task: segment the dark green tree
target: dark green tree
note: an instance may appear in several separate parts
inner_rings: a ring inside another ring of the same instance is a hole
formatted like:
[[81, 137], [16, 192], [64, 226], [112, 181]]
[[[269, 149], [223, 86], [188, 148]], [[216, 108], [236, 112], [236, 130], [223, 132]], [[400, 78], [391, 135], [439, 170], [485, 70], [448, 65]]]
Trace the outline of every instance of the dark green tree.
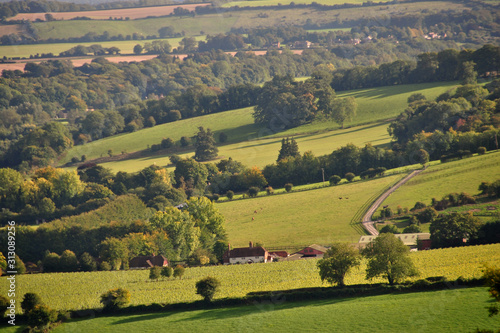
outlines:
[[183, 266], [179, 265], [177, 265], [174, 270], [173, 273], [174, 278], [178, 278], [180, 279], [184, 275], [185, 269]]
[[154, 280], [158, 281], [158, 280], [160, 277], [162, 272], [162, 268], [158, 266], [154, 266], [150, 268], [149, 273], [149, 278], [150, 280]]
[[380, 235], [374, 240], [363, 250], [362, 254], [368, 258], [368, 261], [366, 275], [367, 279], [371, 279], [375, 277], [380, 276], [387, 278], [390, 285], [402, 280], [403, 278], [417, 275], [418, 273], [409, 255], [409, 248], [399, 239], [393, 233], [385, 233]]
[[142, 53], [143, 52], [143, 48], [140, 44], [136, 44], [133, 49], [134, 54], [138, 54], [137, 55]]
[[57, 312], [51, 309], [45, 305], [36, 305], [33, 310], [28, 313], [28, 321], [27, 319], [28, 324], [32, 329], [36, 329], [41, 332], [48, 331], [47, 328], [49, 325], [57, 320]]
[[24, 314], [28, 314], [31, 311], [38, 305], [42, 305], [43, 303], [39, 295], [35, 293], [26, 293], [23, 298], [22, 302], [21, 303], [21, 307], [23, 311]]
[[195, 155], [194, 157], [196, 161], [205, 161], [213, 159], [217, 157], [218, 151], [216, 144], [216, 142], [210, 129], [205, 130], [204, 128], [200, 126], [199, 131], [196, 136], [195, 149]]
[[169, 278], [173, 275], [173, 271], [174, 271], [172, 267], [168, 266], [164, 267], [163, 267], [161, 271], [161, 276], [168, 278]]
[[359, 266], [361, 259], [360, 252], [349, 243], [335, 243], [327, 251], [322, 259], [318, 261], [317, 265], [319, 269], [320, 276], [322, 281], [326, 281], [332, 284], [337, 284], [340, 286], [345, 286], [344, 280], [347, 273], [354, 267]]
[[117, 288], [115, 289], [111, 289], [104, 293], [100, 296], [100, 301], [102, 305], [103, 303], [104, 310], [111, 311], [115, 310], [124, 306], [130, 302], [131, 295], [129, 291], [125, 289], [121, 288]]
[[468, 243], [470, 240], [475, 238], [481, 226], [481, 222], [470, 213], [463, 214], [457, 212], [453, 212], [446, 215], [442, 215], [431, 223], [429, 230], [430, 229], [432, 245], [434, 248], [462, 246]]
[[213, 298], [215, 294], [218, 290], [220, 286], [220, 283], [216, 278], [212, 277], [206, 277], [206, 278], [199, 280], [196, 284], [196, 293], [202, 296], [206, 302], [210, 302]]
[[298, 145], [294, 138], [289, 139], [287, 136], [286, 140], [284, 137], [282, 140], [281, 146], [277, 160], [277, 162], [288, 157], [296, 157], [300, 156], [300, 151], [299, 153]]

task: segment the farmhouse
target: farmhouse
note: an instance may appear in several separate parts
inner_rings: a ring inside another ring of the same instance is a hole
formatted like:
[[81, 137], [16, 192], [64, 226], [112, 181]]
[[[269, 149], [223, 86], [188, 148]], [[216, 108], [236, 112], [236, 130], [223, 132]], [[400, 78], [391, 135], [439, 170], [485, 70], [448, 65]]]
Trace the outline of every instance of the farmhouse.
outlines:
[[[431, 248], [430, 233], [408, 233], [406, 234], [395, 234], [395, 236], [401, 240], [405, 245], [409, 247], [411, 251], [423, 250], [427, 250]], [[377, 236], [372, 235], [368, 236], [361, 236], [360, 240], [359, 240], [358, 244], [360, 248], [364, 248], [367, 244], [374, 240]]]
[[249, 247], [241, 248], [236, 248], [232, 249], [228, 245], [228, 250], [224, 253], [223, 258], [223, 264], [233, 264], [256, 263], [265, 263], [271, 261], [271, 257], [266, 249], [260, 246], [254, 247], [252, 242], [249, 242]]
[[139, 256], [132, 258], [129, 262], [129, 268], [132, 269], [139, 269], [150, 268], [155, 266], [162, 267], [168, 266], [168, 262], [167, 258], [162, 255], [152, 255], [148, 256]]

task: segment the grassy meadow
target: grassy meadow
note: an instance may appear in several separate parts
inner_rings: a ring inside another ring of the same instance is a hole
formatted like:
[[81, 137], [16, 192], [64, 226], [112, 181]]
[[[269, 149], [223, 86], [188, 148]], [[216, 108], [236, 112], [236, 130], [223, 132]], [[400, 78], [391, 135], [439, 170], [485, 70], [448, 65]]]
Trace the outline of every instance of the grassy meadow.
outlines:
[[[25, 57], [27, 58], [31, 55], [46, 53], [52, 53], [57, 56], [61, 52], [66, 51], [78, 45], [82, 45], [87, 47], [96, 44], [100, 45], [104, 48], [116, 47], [120, 49], [122, 54], [132, 54], [134, 46], [138, 44], [144, 46], [145, 43], [150, 43], [156, 40], [131, 40], [127, 41], [92, 42], [86, 43], [59, 43], [37, 44], [15, 45], [0, 45], [0, 54], [8, 58], [17, 57]], [[155, 39], [157, 40], [168, 41], [173, 48], [178, 47], [182, 38], [167, 38], [165, 39]], [[205, 36], [194, 36], [197, 41], [201, 40], [205, 40]]]
[[[299, 144], [300, 152], [310, 150], [317, 155], [326, 154], [343, 145], [351, 143], [361, 146], [369, 142], [375, 145], [384, 145], [391, 141], [386, 129], [389, 123], [373, 123], [352, 128], [339, 129], [339, 125], [332, 121], [318, 121], [278, 133], [273, 133], [266, 129], [254, 124], [252, 114], [253, 107], [198, 117], [160, 125], [131, 133], [118, 135], [74, 147], [67, 152], [61, 163], [65, 163], [75, 156], [79, 157], [85, 154], [90, 159], [105, 156], [110, 148], [115, 155], [125, 151], [129, 153], [146, 149], [149, 145], [161, 143], [162, 138], [169, 137], [177, 141], [184, 135], [195, 135], [198, 126], [210, 128], [217, 134], [222, 131], [228, 135], [228, 144], [219, 146], [219, 156], [232, 158], [250, 166], [256, 165], [261, 167], [275, 161], [280, 147], [281, 138], [285, 136], [294, 136]], [[443, 83], [421, 84], [385, 87], [352, 91], [339, 93], [339, 97], [352, 96], [356, 97], [358, 108], [357, 117], [345, 125], [348, 127], [373, 122], [395, 116], [404, 110], [407, 98], [412, 94], [419, 92], [431, 99], [456, 86], [456, 83]], [[169, 165], [169, 153], [127, 160], [106, 163], [102, 164], [116, 171], [120, 170], [132, 172], [153, 164]], [[183, 156], [193, 156], [193, 151], [186, 151]]]
[[482, 181], [492, 181], [500, 179], [500, 152], [493, 152], [480, 156], [476, 156], [461, 160], [444, 163], [439, 163], [429, 167], [424, 171], [401, 187], [387, 198], [382, 205], [389, 205], [393, 210], [398, 206], [412, 208], [417, 201], [423, 202], [427, 205], [431, 203], [432, 198], [440, 199], [447, 194], [457, 192], [464, 192], [474, 195], [479, 193], [478, 187]]
[[168, 327], [168, 331], [179, 332], [321, 332], [327, 331], [348, 332], [473, 332], [476, 328], [493, 329], [498, 328], [498, 319], [489, 317], [485, 309], [490, 303], [486, 287], [470, 288], [365, 297], [293, 302], [284, 297], [264, 303], [219, 309], [143, 314], [125, 316], [103, 317], [66, 323], [57, 328], [54, 332], [141, 332], [155, 332], [160, 327]]
[[396, 175], [363, 182], [358, 182], [308, 191], [290, 193], [221, 203], [216, 206], [226, 218], [226, 230], [232, 245], [237, 246], [246, 246], [249, 241], [258, 242], [269, 248], [275, 249], [286, 248], [297, 249], [314, 243], [321, 244], [329, 244], [336, 241], [347, 241], [353, 243], [357, 243], [361, 234], [361, 230], [350, 225], [351, 221], [360, 208], [372, 197], [398, 181], [404, 175]]
[[[110, 35], [131, 35], [135, 32], [145, 35], [156, 35], [159, 28], [166, 26], [174, 26], [179, 31], [185, 31], [186, 36], [200, 35], [200, 31], [212, 35], [227, 32], [234, 28], [262, 26], [267, 27], [283, 24], [304, 25], [308, 18], [313, 18], [316, 24], [331, 22], [333, 17], [343, 21], [360, 18], [360, 16], [367, 18], [379, 18], [392, 14], [408, 14], [419, 12], [423, 9], [432, 10], [448, 10], [452, 8], [458, 12], [468, 8], [461, 4], [445, 1], [429, 1], [427, 2], [405, 3], [390, 4], [363, 8], [351, 8], [321, 11], [311, 8], [294, 8], [274, 10], [265, 10], [269, 17], [258, 17], [262, 13], [261, 9], [230, 12], [221, 12], [216, 14], [198, 15], [194, 17], [166, 17], [123, 21], [95, 20], [90, 24], [86, 21], [73, 20], [69, 21], [59, 21], [34, 23], [39, 39], [77, 37], [82, 36], [89, 32], [94, 32], [98, 34], [108, 31]], [[248, 5], [254, 4], [260, 6], [268, 0], [264, 1], [249, 1]], [[281, 0], [272, 0], [268, 2], [275, 5]], [[324, 0], [323, 1], [338, 2], [341, 0]]]
[[[245, 265], [217, 266], [187, 268], [184, 276], [180, 279], [168, 279], [150, 282], [148, 270], [65, 273], [27, 274], [18, 276], [16, 293], [19, 303], [26, 292], [36, 292], [49, 307], [56, 309], [84, 309], [100, 307], [99, 296], [110, 289], [120, 287], [128, 289], [131, 294], [131, 304], [172, 303], [200, 300], [200, 296], [195, 294], [195, 282], [206, 276], [213, 276], [221, 282], [221, 289], [215, 298], [242, 297], [250, 292], [261, 291], [274, 291], [302, 288], [328, 286], [328, 284], [322, 284], [316, 265], [317, 259], [286, 261], [274, 263]], [[500, 266], [500, 244], [443, 249], [415, 252], [410, 254], [421, 275], [414, 279], [436, 276], [444, 276], [453, 281], [459, 277], [469, 278], [482, 276], [483, 261], [494, 266]], [[361, 265], [346, 276], [346, 285], [369, 283], [365, 278], [366, 262], [363, 261]], [[1, 277], [0, 288], [5, 291], [9, 284], [6, 277]], [[372, 283], [387, 283], [386, 279], [376, 278]], [[482, 309], [487, 317], [486, 310]]]

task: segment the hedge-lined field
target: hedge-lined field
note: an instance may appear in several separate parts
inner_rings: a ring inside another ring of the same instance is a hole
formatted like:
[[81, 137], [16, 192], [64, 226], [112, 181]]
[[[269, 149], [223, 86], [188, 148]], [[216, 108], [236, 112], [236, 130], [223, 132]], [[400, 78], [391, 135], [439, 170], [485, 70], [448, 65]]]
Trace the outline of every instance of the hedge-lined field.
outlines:
[[[121, 287], [128, 289], [132, 296], [130, 304], [172, 303], [199, 300], [199, 296], [195, 294], [195, 282], [206, 276], [213, 276], [221, 281], [221, 291], [216, 298], [245, 296], [248, 292], [292, 289], [322, 286], [316, 266], [317, 259], [261, 264], [187, 268], [183, 279], [172, 279], [149, 282], [149, 272], [145, 270], [75, 273], [50, 273], [18, 276], [16, 293], [19, 303], [26, 292], [37, 292], [47, 305], [55, 309], [80, 309], [100, 307], [98, 296], [109, 289]], [[500, 244], [435, 250], [412, 253], [411, 256], [420, 272], [419, 279], [434, 276], [444, 276], [450, 279], [478, 277], [482, 275], [482, 263], [486, 262], [494, 266], [500, 266]], [[365, 276], [366, 263], [362, 265], [346, 278], [346, 284], [355, 284], [366, 283]], [[7, 290], [8, 282], [5, 276], [0, 281], [0, 290]], [[380, 278], [372, 282], [386, 282]]]

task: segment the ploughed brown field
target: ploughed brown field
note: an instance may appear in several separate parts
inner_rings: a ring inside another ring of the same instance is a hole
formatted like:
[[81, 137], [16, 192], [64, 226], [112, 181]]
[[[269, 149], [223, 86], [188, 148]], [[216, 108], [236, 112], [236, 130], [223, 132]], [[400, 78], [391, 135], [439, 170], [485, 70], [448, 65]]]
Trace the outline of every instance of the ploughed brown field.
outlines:
[[[89, 11], [67, 12], [49, 12], [57, 21], [62, 19], [67, 20], [77, 17], [87, 17], [93, 19], [109, 19], [109, 17], [116, 18], [124, 18], [128, 17], [131, 19], [138, 19], [145, 18], [150, 16], [155, 17], [168, 15], [173, 13], [174, 9], [180, 7], [192, 11], [199, 6], [207, 6], [211, 3], [204, 3], [200, 4], [185, 4], [164, 6], [133, 8]], [[45, 20], [45, 13], [21, 13], [9, 19], [10, 20], [27, 20], [34, 21], [37, 19]]]
[[[0, 63], [0, 74], [2, 70], [19, 70], [24, 71], [24, 68], [27, 62], [32, 62], [39, 63], [43, 61], [50, 60], [70, 60], [75, 67], [79, 67], [87, 63], [89, 63], [96, 57], [91, 57], [87, 58], [78, 58], [74, 59], [62, 58], [54, 58], [39, 60], [27, 60], [22, 62], [8, 63]], [[130, 62], [134, 61], [138, 62], [152, 59], [158, 56], [156, 55], [131, 55], [127, 56], [118, 56], [106, 57], [107, 60], [113, 63], [126, 62]], [[171, 54], [183, 60], [188, 55], [184, 54]], [[252, 51], [257, 55], [264, 55], [267, 51], [263, 50], [261, 51]], [[295, 54], [301, 54], [303, 50], [291, 50]], [[225, 52], [233, 56], [238, 52]]]

